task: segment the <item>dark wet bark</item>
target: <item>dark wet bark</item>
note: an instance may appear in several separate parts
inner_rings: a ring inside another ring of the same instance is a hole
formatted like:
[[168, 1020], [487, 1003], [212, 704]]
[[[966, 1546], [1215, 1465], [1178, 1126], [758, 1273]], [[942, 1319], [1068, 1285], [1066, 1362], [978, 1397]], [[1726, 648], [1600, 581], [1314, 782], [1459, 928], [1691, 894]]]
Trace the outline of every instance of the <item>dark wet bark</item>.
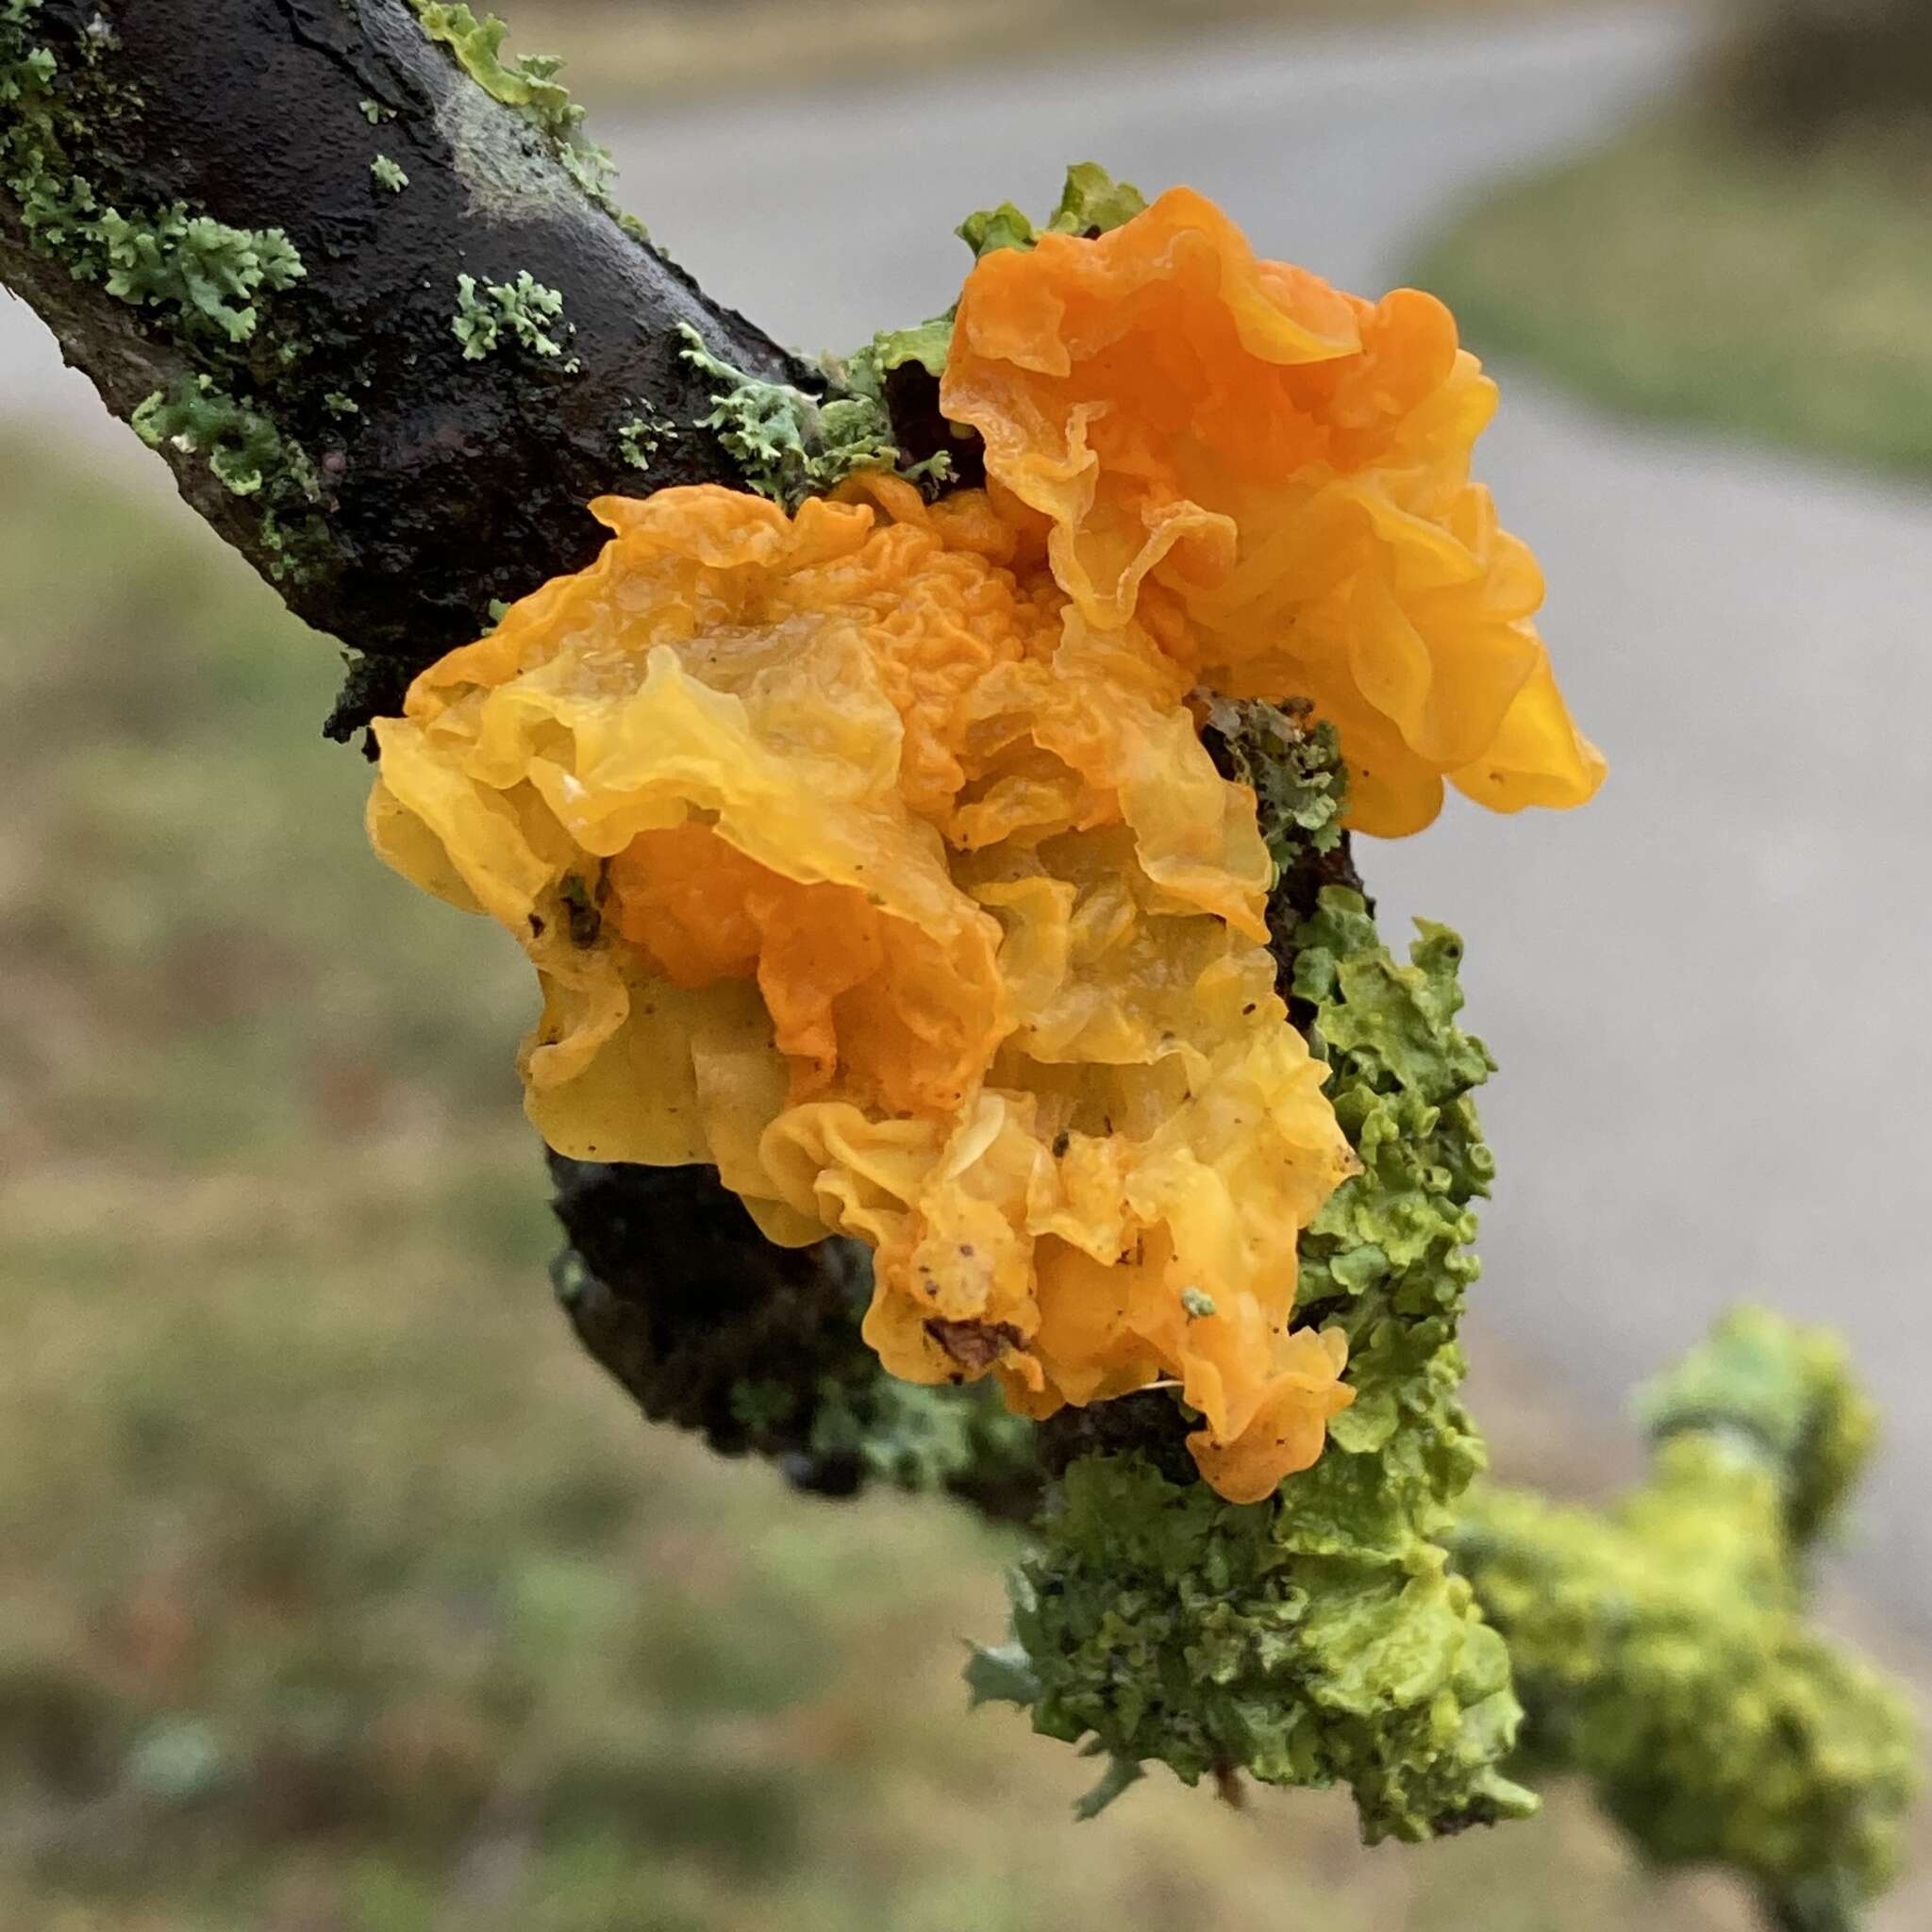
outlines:
[[[12, 0], [19, 16], [0, 36], [55, 66], [44, 108], [56, 150], [34, 164], [55, 191], [82, 179], [95, 203], [142, 224], [172, 207], [246, 231], [281, 230], [301, 255], [302, 278], [257, 299], [260, 322], [241, 344], [160, 303], [135, 306], [112, 293], [68, 234], [30, 229], [28, 195], [0, 189], [0, 278], [41, 314], [115, 414], [130, 419], [148, 397], [203, 379], [265, 422], [315, 485], [311, 491], [273, 472], [258, 490], [238, 494], [197, 451], [162, 446], [186, 499], [278, 587], [295, 613], [370, 659], [338, 731], [393, 700], [408, 674], [483, 629], [490, 605], [589, 561], [603, 536], [583, 507], [600, 491], [737, 478], [731, 458], [694, 423], [711, 408], [704, 377], [680, 357], [679, 324], [692, 325], [720, 357], [758, 375], [808, 378], [758, 328], [715, 303], [579, 183], [553, 134], [476, 84], [400, 0]], [[551, 356], [512, 341], [470, 358], [455, 331], [460, 275], [505, 286], [524, 274], [564, 298]], [[620, 429], [647, 414], [683, 425], [642, 475], [625, 459]], [[23, 130], [25, 111], [0, 90], [0, 132]], [[392, 191], [371, 173], [378, 155], [401, 168], [408, 185]]]

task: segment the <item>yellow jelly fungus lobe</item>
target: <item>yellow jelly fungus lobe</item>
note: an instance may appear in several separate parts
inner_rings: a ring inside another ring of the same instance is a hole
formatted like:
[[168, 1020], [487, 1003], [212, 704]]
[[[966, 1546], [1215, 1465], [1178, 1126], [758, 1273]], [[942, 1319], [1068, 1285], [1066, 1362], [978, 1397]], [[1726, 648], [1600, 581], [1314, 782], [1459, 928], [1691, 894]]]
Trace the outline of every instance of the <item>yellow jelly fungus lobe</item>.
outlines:
[[451, 653], [414, 682], [402, 718], [376, 723], [382, 770], [369, 809], [376, 849], [407, 876], [514, 931], [538, 967], [545, 1005], [521, 1059], [530, 1114], [551, 1145], [580, 1159], [714, 1164], [774, 1240], [797, 1243], [841, 1230], [874, 1247], [877, 1285], [864, 1332], [891, 1372], [923, 1383], [997, 1375], [1014, 1406], [1036, 1416], [1172, 1379], [1204, 1420], [1192, 1441], [1205, 1474], [1227, 1496], [1256, 1500], [1320, 1453], [1327, 1417], [1348, 1401], [1340, 1338], [1291, 1332], [1297, 1234], [1354, 1163], [1311, 1058], [1276, 995], [1262, 908], [1271, 873], [1251, 794], [1215, 773], [1184, 700], [1189, 678], [1133, 623], [1097, 633], [980, 492], [928, 508], [910, 487], [880, 475], [841, 502], [808, 501], [793, 519], [765, 501], [707, 486], [594, 506], [615, 535], [596, 563], [515, 605], [490, 637]]
[[[1478, 803], [1501, 810], [1581, 804], [1602, 781], [1604, 759], [1571, 723], [1533, 622], [1544, 586], [1527, 547], [1499, 528], [1490, 493], [1468, 475], [1472, 446], [1494, 410], [1496, 393], [1439, 300], [1408, 288], [1367, 303], [1294, 266], [1259, 259], [1224, 214], [1191, 190], [1174, 189], [1128, 224], [1094, 239], [1044, 234], [1036, 248], [989, 253], [966, 281], [942, 386], [942, 413], [981, 432], [990, 478], [1048, 522], [1053, 572], [1090, 625], [1108, 632], [1141, 615], [1181, 649], [1199, 682], [1231, 696], [1305, 697], [1336, 724], [1350, 771], [1351, 824], [1385, 837], [1416, 831], [1439, 813], [1444, 777]], [[1150, 606], [1186, 620], [1160, 624]]]
[[1220, 777], [1198, 736], [1200, 692], [1308, 700], [1338, 727], [1357, 827], [1395, 835], [1428, 824], [1447, 780], [1497, 809], [1581, 803], [1601, 780], [1602, 759], [1571, 724], [1533, 624], [1541, 578], [1467, 470], [1494, 395], [1439, 303], [1409, 290], [1370, 305], [1253, 252], [1217, 208], [1179, 189], [1111, 234], [989, 254], [966, 282], [941, 395], [945, 414], [980, 431], [990, 482], [934, 505], [884, 471], [797, 510], [708, 486], [592, 505], [613, 537], [590, 569], [551, 582], [414, 681], [401, 719], [382, 720], [370, 830], [381, 856], [425, 889], [508, 926], [537, 965], [544, 1008], [520, 1057], [529, 1114], [551, 1146], [583, 1160], [714, 1165], [774, 1241], [854, 1234], [874, 1249], [875, 1292], [863, 1330], [888, 1371], [927, 1384], [996, 1374], [1011, 1406], [1035, 1416], [1172, 1381], [1202, 1420], [1190, 1442], [1205, 1478], [1231, 1500], [1257, 1501], [1320, 1454], [1328, 1418], [1351, 1400], [1341, 1336], [1291, 1329], [1298, 1234], [1356, 1163], [1276, 990], [1263, 908], [1273, 876], [1252, 791]]

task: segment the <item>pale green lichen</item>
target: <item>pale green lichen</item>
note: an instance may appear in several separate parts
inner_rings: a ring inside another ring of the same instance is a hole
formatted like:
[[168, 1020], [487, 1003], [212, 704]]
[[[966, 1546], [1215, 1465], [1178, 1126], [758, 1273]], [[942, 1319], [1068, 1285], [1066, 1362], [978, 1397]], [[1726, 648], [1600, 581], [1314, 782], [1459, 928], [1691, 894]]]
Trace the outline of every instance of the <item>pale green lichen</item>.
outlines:
[[846, 389], [882, 402], [886, 378], [898, 369], [915, 364], [936, 378], [943, 375], [954, 325], [954, 312], [950, 311], [907, 329], [878, 332], [870, 342], [850, 357], [828, 365], [828, 374]]
[[567, 335], [571, 327], [562, 322], [564, 298], [561, 292], [536, 281], [525, 269], [510, 282], [481, 285], [468, 273], [458, 275], [458, 308], [451, 325], [466, 360], [481, 360], [502, 349], [519, 349], [540, 358], [562, 358], [563, 344], [551, 330]]
[[[901, 466], [901, 458], [884, 406], [871, 395], [844, 393], [820, 398], [793, 386], [753, 377], [713, 355], [694, 326], [681, 323], [682, 358], [708, 378], [713, 409], [698, 425], [712, 430], [721, 445], [736, 462], [747, 487], [792, 510], [808, 497], [826, 493], [851, 475], [862, 471]], [[917, 482], [943, 477], [951, 461], [944, 454], [901, 468], [899, 473]]]
[[1732, 1314], [1713, 1337], [1640, 1395], [1638, 1408], [1655, 1442], [1690, 1431], [1735, 1434], [1758, 1448], [1779, 1474], [1788, 1536], [1800, 1555], [1813, 1545], [1837, 1517], [1867, 1461], [1877, 1431], [1876, 1409], [1851, 1374], [1842, 1341], [1825, 1331], [1801, 1328], [1765, 1310], [1746, 1308]]
[[141, 110], [140, 94], [115, 73], [113, 31], [82, 25], [79, 61], [67, 63], [35, 38], [40, 0], [0, 0], [0, 183], [17, 206], [30, 247], [138, 312], [143, 327], [186, 372], [170, 390], [150, 395], [136, 412], [135, 426], [154, 445], [203, 458], [224, 491], [260, 505], [259, 537], [274, 574], [285, 579], [305, 576], [325, 556], [325, 530], [312, 508], [319, 499], [316, 468], [301, 445], [252, 395], [263, 370], [288, 371], [304, 354], [303, 340], [287, 326], [269, 328], [273, 299], [299, 286], [306, 274], [299, 253], [281, 228], [238, 228], [179, 201], [148, 205], [123, 180], [113, 193], [75, 166], [76, 155], [113, 153], [115, 125]]
[[188, 331], [215, 330], [238, 346], [253, 338], [261, 315], [257, 297], [290, 288], [307, 273], [297, 251], [281, 229], [243, 230], [191, 211], [177, 202], [145, 218], [129, 220], [111, 208], [103, 211], [95, 227], [106, 252], [106, 291], [130, 304], [170, 309]]
[[[990, 1384], [962, 1389], [914, 1386], [880, 1373], [861, 1359], [848, 1375], [821, 1377], [813, 1395], [806, 1436], [808, 1453], [822, 1462], [835, 1458], [855, 1459], [866, 1479], [916, 1493], [937, 1494], [968, 1478], [983, 1484], [1003, 1472], [1009, 1480], [1027, 1480], [1034, 1467], [1034, 1425], [1007, 1409]], [[780, 1428], [798, 1418], [790, 1411], [776, 1421]]]
[[302, 475], [308, 494], [318, 493], [313, 467], [302, 453], [289, 449], [274, 423], [217, 390], [210, 376], [203, 375], [183, 384], [172, 393], [154, 391], [133, 412], [130, 425], [152, 448], [171, 445], [182, 453], [206, 455], [212, 473], [233, 495], [247, 496], [259, 493], [268, 475], [287, 469]]
[[590, 140], [583, 128], [584, 112], [556, 77], [562, 62], [556, 57], [532, 55], [506, 63], [500, 51], [508, 26], [492, 13], [478, 20], [467, 4], [445, 4], [445, 0], [410, 0], [414, 10], [427, 37], [447, 47], [463, 70], [491, 96], [515, 110], [539, 136], [545, 147], [587, 196], [612, 214], [619, 214], [608, 194], [614, 168], [608, 152]]
[[359, 111], [372, 126], [395, 118], [395, 110], [369, 97], [364, 97], [358, 103]]
[[[29, 30], [41, 0], [5, 0], [0, 17], [0, 179], [17, 203], [31, 246], [61, 261], [76, 279], [101, 283], [109, 294], [134, 307], [160, 311], [158, 320], [192, 336], [210, 334], [237, 346], [251, 340], [260, 320], [260, 299], [293, 286], [306, 273], [299, 255], [281, 228], [240, 229], [175, 202], [149, 209], [112, 207], [74, 165], [68, 149], [81, 131], [75, 108], [61, 98], [59, 60], [51, 48], [32, 43]], [[117, 98], [106, 83], [90, 76], [87, 84], [108, 103]]]
[[1524, 1733], [1526, 1773], [1580, 1773], [1649, 1858], [1665, 1865], [1718, 1860], [1754, 1883], [1773, 1922], [1789, 1932], [1851, 1932], [1895, 1871], [1919, 1775], [1916, 1730], [1905, 1699], [1872, 1667], [1806, 1625], [1802, 1616], [1805, 1549], [1828, 1524], [1861, 1464], [1872, 1415], [1834, 1340], [1757, 1310], [1743, 1310], [1664, 1380], [1648, 1403], [1654, 1443], [1650, 1478], [1605, 1516], [1509, 1491], [1477, 1490], [1453, 1533], [1453, 1555], [1508, 1643], [1530, 1720]]
[[399, 193], [408, 186], [408, 176], [402, 167], [387, 155], [378, 154], [371, 163], [371, 173], [377, 185], [392, 192]]
[[211, 375], [204, 374], [182, 381], [172, 391], [152, 392], [133, 412], [130, 425], [149, 446], [204, 458], [212, 475], [233, 496], [261, 499], [260, 539], [273, 556], [270, 572], [278, 580], [306, 572], [325, 533], [308, 511], [321, 498], [320, 481], [312, 458], [267, 416], [222, 390]]
[[1280, 874], [1303, 854], [1328, 855], [1341, 845], [1346, 792], [1345, 771], [1333, 724], [1312, 721], [1306, 700], [1283, 706], [1205, 693], [1206, 723], [1224, 749], [1224, 774], [1256, 792], [1258, 824]]
[[214, 334], [238, 346], [253, 338], [260, 318], [260, 298], [291, 287], [305, 273], [299, 254], [281, 228], [240, 229], [192, 210], [179, 200], [152, 209], [124, 209], [106, 204], [90, 179], [74, 169], [67, 149], [77, 129], [58, 98], [59, 62], [50, 48], [30, 44], [27, 30], [40, 0], [8, 0], [0, 18], [0, 178], [18, 204], [29, 242], [41, 252], [61, 260], [76, 279], [100, 282], [109, 294], [135, 307], [160, 310], [163, 322], [192, 334]]
[[645, 405], [617, 426], [616, 436], [620, 453], [626, 465], [640, 471], [647, 471], [664, 443], [676, 439], [679, 432], [675, 421]]
[[1011, 1579], [1013, 1643], [974, 1676], [976, 1696], [1024, 1681], [1034, 1727], [1123, 1762], [1164, 1762], [1187, 1782], [1242, 1772], [1273, 1785], [1351, 1787], [1366, 1838], [1423, 1839], [1529, 1812], [1535, 1800], [1502, 1773], [1520, 1718], [1504, 1645], [1447, 1561], [1441, 1537], [1483, 1450], [1457, 1397], [1464, 1364], [1455, 1337], [1464, 1291], [1474, 1274], [1472, 1201], [1485, 1191], [1492, 1169], [1468, 1094], [1491, 1070], [1482, 1045], [1456, 1028], [1457, 945], [1444, 929], [1424, 924], [1409, 966], [1390, 958], [1358, 895], [1331, 887], [1303, 927], [1294, 984], [1313, 1008], [1336, 1113], [1363, 1164], [1304, 1236], [1298, 1320], [1347, 1332], [1357, 1404], [1334, 1419], [1325, 1454], [1262, 1505], [1236, 1506], [1141, 1452], [1087, 1454], [1072, 1463], [1041, 1524], [1041, 1543]]

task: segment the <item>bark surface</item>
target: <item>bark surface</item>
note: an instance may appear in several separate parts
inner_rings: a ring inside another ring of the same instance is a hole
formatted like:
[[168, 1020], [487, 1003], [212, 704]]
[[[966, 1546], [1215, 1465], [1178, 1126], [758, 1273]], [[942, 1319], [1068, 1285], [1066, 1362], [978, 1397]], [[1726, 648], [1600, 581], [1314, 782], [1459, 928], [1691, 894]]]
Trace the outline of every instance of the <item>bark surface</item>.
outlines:
[[[0, 132], [14, 136], [0, 198], [0, 277], [38, 311], [118, 417], [196, 383], [259, 420], [299, 475], [273, 463], [262, 486], [238, 492], [185, 438], [160, 444], [187, 500], [278, 587], [295, 613], [369, 659], [334, 727], [342, 736], [397, 697], [408, 675], [484, 628], [490, 606], [588, 561], [604, 536], [583, 507], [601, 491], [738, 478], [733, 459], [696, 423], [711, 409], [705, 375], [681, 357], [686, 324], [722, 358], [757, 375], [810, 383], [792, 358], [746, 320], [712, 302], [596, 192], [595, 151], [535, 111], [494, 98], [401, 0], [0, 0], [0, 43], [52, 75], [25, 104], [0, 84]], [[187, 306], [118, 296], [69, 226], [34, 218], [34, 196], [70, 192], [75, 180], [142, 235], [173, 210], [250, 234], [279, 229], [300, 256], [300, 279], [251, 297], [259, 321], [239, 343]], [[459, 276], [471, 276], [475, 303], [524, 276], [563, 298], [547, 354], [507, 332], [482, 355], [458, 337]], [[679, 425], [641, 475], [622, 438], [626, 425], [656, 419]], [[399, 169], [407, 186], [386, 186], [377, 159]]]

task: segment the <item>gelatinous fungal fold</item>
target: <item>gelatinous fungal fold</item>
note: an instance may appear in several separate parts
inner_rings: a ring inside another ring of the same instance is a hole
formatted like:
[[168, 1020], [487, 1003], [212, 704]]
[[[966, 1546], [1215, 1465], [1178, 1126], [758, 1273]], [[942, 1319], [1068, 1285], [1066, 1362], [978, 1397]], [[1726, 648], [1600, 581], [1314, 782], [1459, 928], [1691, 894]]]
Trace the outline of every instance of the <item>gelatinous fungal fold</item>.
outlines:
[[1533, 556], [1498, 525], [1489, 491], [1469, 479], [1471, 449], [1493, 412], [1497, 394], [1436, 297], [1404, 288], [1370, 304], [1291, 265], [1259, 260], [1225, 215], [1192, 191], [1174, 189], [1124, 226], [1092, 240], [1044, 234], [1032, 251], [998, 250], [978, 263], [962, 293], [941, 403], [946, 415], [981, 432], [989, 475], [1050, 523], [1053, 570], [1089, 624], [1108, 629], [1158, 608], [1202, 682], [1233, 696], [1307, 695], [1338, 727], [1350, 768], [1353, 824], [1386, 837], [1418, 831], [1438, 815], [1444, 777], [1480, 804], [1502, 810], [1582, 804], [1602, 781], [1604, 759], [1572, 724], [1532, 620], [1544, 588]]
[[1200, 691], [1308, 699], [1338, 725], [1362, 827], [1410, 831], [1435, 814], [1443, 776], [1502, 808], [1587, 798], [1602, 763], [1570, 725], [1529, 618], [1541, 585], [1526, 551], [1500, 532], [1466, 462], [1492, 396], [1439, 304], [1406, 291], [1372, 307], [1253, 255], [1212, 206], [1178, 190], [1112, 235], [989, 255], [965, 286], [942, 406], [984, 437], [990, 485], [933, 504], [885, 470], [797, 510], [708, 486], [593, 505], [613, 537], [590, 569], [550, 583], [416, 679], [401, 718], [382, 721], [370, 830], [383, 858], [429, 891], [508, 925], [538, 966], [544, 1010], [521, 1057], [529, 1113], [552, 1146], [585, 1160], [713, 1164], [776, 1241], [856, 1234], [876, 1253], [867, 1339], [892, 1374], [926, 1383], [997, 1375], [1011, 1405], [1037, 1417], [1171, 1379], [1203, 1420], [1191, 1441], [1205, 1477], [1227, 1497], [1254, 1501], [1320, 1455], [1328, 1417], [1350, 1400], [1340, 1337], [1291, 1328], [1297, 1235], [1354, 1164], [1312, 1058], [1276, 994], [1263, 911], [1272, 872], [1250, 790], [1221, 777], [1198, 737]]

